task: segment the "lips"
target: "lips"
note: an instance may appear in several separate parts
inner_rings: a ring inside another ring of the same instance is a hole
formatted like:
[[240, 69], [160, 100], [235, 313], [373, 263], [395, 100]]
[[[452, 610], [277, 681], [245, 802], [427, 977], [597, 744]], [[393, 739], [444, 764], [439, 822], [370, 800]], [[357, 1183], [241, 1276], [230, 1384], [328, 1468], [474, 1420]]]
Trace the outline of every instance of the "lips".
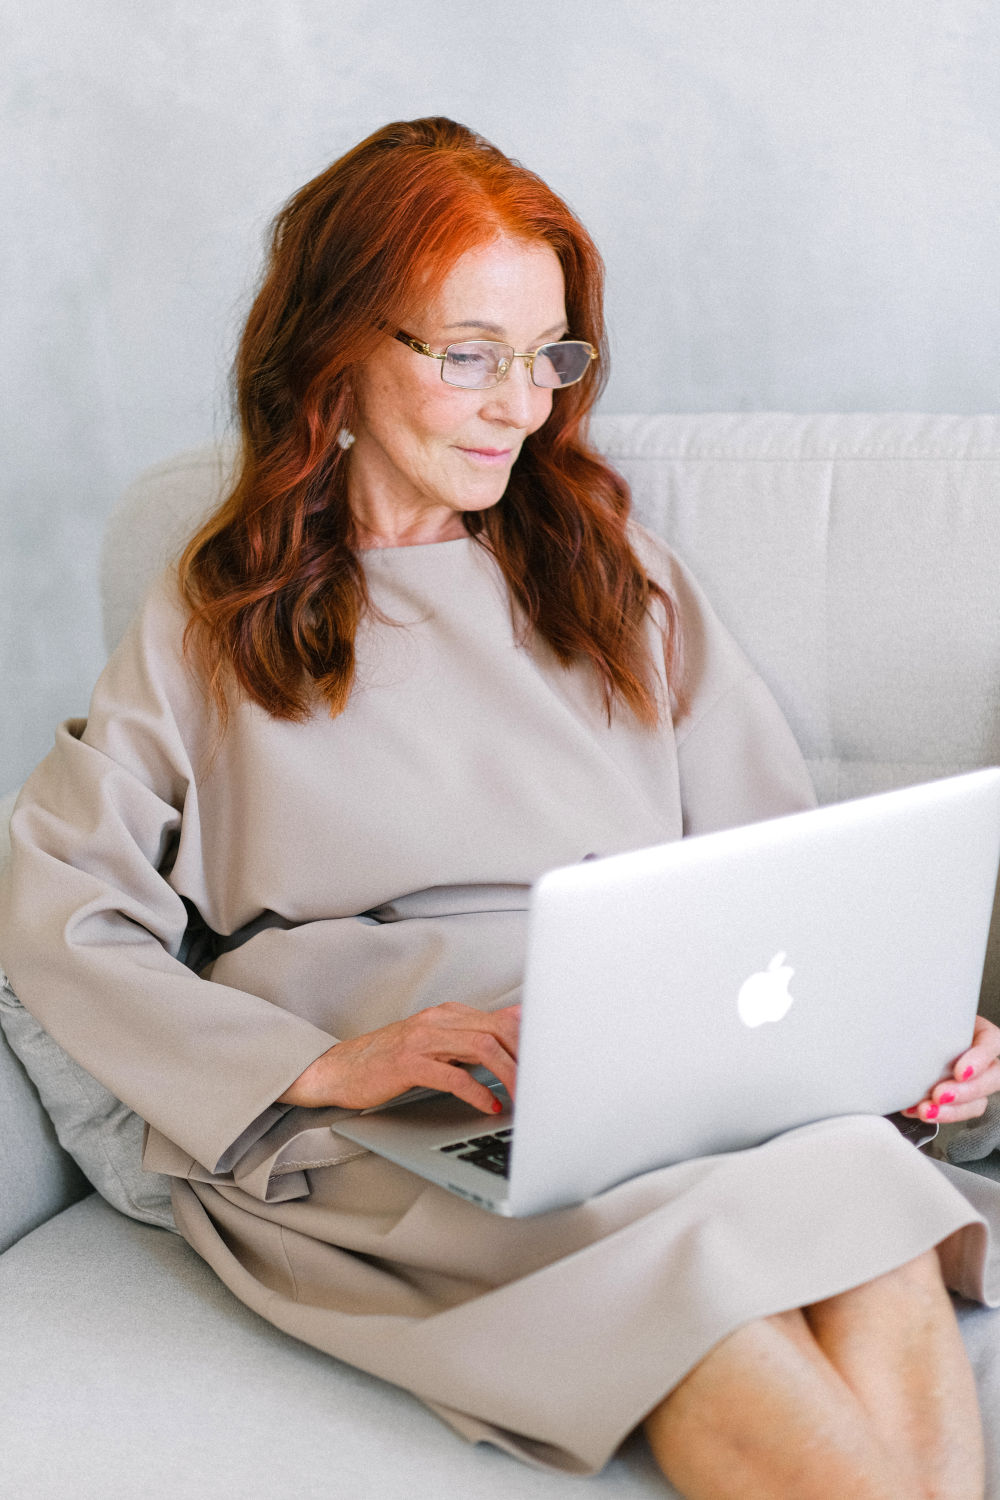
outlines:
[[513, 449], [474, 448], [459, 446], [459, 451], [472, 460], [488, 464], [498, 465], [511, 460]]

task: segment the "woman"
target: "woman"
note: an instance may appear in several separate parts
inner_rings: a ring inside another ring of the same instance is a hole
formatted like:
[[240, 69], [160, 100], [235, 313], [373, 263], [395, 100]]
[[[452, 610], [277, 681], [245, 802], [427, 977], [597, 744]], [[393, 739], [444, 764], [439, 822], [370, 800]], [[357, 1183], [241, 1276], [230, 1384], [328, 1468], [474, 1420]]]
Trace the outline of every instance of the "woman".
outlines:
[[[954, 1183], [881, 1119], [827, 1120], [748, 1151], [653, 1171], [578, 1207], [520, 1221], [493, 1218], [331, 1133], [340, 1113], [428, 1084], [490, 1111], [494, 1098], [465, 1065], [485, 1063], [513, 1092], [526, 890], [545, 868], [810, 806], [806, 770], [775, 705], [678, 561], [629, 519], [626, 486], [586, 444], [584, 423], [606, 369], [598, 252], [568, 209], [539, 179], [449, 120], [422, 120], [380, 130], [296, 195], [283, 212], [236, 363], [243, 461], [230, 494], [151, 593], [97, 686], [88, 722], [69, 720], [23, 792], [12, 822], [14, 862], [0, 894], [5, 966], [26, 1004], [71, 1053], [150, 1122], [144, 1164], [171, 1174], [177, 1226], [235, 1293], [282, 1329], [414, 1391], [459, 1431], [537, 1463], [588, 1473], [641, 1421], [663, 1472], [688, 1496], [858, 1496], [981, 1495], [983, 1458], [975, 1391], [945, 1286], [988, 1301], [984, 1217]], [[974, 1044], [911, 1112], [924, 1118], [971, 1119], [1000, 1084], [1000, 1032], [981, 1021]]]

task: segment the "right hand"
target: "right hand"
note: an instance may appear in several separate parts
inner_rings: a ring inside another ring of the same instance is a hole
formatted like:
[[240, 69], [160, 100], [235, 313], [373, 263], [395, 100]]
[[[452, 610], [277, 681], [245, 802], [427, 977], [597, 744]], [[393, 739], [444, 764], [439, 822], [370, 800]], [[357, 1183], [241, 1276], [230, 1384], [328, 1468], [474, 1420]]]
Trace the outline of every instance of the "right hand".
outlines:
[[359, 1109], [380, 1105], [413, 1087], [425, 1087], [451, 1093], [487, 1114], [496, 1112], [494, 1095], [461, 1065], [486, 1065], [514, 1098], [520, 1004], [487, 1013], [457, 1002], [447, 1002], [353, 1039], [340, 1042], [317, 1058], [275, 1102], [310, 1107], [336, 1106]]

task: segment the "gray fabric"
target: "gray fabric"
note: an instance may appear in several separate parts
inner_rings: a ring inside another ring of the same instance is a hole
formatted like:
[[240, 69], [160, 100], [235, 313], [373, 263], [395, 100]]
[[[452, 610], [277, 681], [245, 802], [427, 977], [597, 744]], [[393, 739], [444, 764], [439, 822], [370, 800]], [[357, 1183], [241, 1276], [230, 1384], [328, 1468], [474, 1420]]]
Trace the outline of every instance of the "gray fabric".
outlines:
[[[5, 1041], [0, 1028], [0, 1252], [41, 1223], [89, 1191], [89, 1185], [69, 1155], [60, 1148], [54, 1129], [22, 1065]], [[15, 790], [0, 800], [0, 866], [9, 855], [9, 817], [17, 794]]]
[[1000, 1179], [1000, 1095], [994, 1094], [989, 1101], [985, 1114], [977, 1121], [968, 1125], [949, 1141], [947, 1154], [950, 1161], [959, 1164], [972, 1164], [992, 1158], [988, 1171]]
[[241, 1500], [284, 1493], [302, 1500], [435, 1500], [452, 1495], [477, 1500], [679, 1500], [659, 1476], [641, 1440], [632, 1440], [596, 1479], [575, 1479], [529, 1468], [491, 1447], [465, 1445], [413, 1397], [279, 1333], [236, 1301], [182, 1240], [124, 1219], [94, 1196], [50, 1222], [0, 1258], [5, 1394], [0, 1410], [0, 1486], [4, 1493], [41, 1500], [104, 1500], [110, 1495], [156, 1500]]
[[149, 1224], [174, 1229], [167, 1177], [141, 1170], [143, 1122], [66, 1053], [21, 1004], [0, 969], [0, 1025], [10, 1047], [33, 1082], [55, 1128], [60, 1144], [104, 1198], [121, 1212]]
[[24, 1235], [90, 1191], [90, 1186], [70, 1157], [60, 1148], [51, 1122], [22, 1066], [0, 1035], [0, 1253]]
[[[174, 1229], [168, 1178], [141, 1170], [143, 1122], [68, 1055], [22, 1006], [0, 967], [0, 1031], [7, 1044], [0, 1041], [0, 1086], [8, 1073], [11, 1081], [0, 1096], [0, 1106], [5, 1126], [2, 1143], [3, 1192], [0, 1198], [0, 1248], [86, 1192], [88, 1181], [119, 1211], [158, 1227]], [[10, 854], [9, 819], [17, 795], [16, 790], [0, 800], [0, 866]], [[37, 1098], [24, 1077], [25, 1072], [36, 1087]], [[11, 1052], [21, 1061], [16, 1074]], [[38, 1097], [48, 1112], [48, 1120], [38, 1105]], [[84, 1182], [72, 1165], [73, 1161], [84, 1175]]]

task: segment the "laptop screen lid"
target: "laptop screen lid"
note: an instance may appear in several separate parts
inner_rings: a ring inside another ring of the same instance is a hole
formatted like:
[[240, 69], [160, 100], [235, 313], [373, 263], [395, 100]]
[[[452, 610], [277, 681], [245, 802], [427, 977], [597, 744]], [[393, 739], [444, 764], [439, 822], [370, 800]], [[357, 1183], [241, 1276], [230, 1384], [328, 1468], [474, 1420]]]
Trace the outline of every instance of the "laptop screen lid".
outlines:
[[832, 1115], [889, 1112], [916, 1102], [971, 1041], [1000, 854], [1000, 770], [987, 770], [552, 871], [535, 886], [525, 978], [509, 1211], [518, 1215], [574, 1203], [644, 1171], [683, 1159], [751, 1146], [789, 1128]]

